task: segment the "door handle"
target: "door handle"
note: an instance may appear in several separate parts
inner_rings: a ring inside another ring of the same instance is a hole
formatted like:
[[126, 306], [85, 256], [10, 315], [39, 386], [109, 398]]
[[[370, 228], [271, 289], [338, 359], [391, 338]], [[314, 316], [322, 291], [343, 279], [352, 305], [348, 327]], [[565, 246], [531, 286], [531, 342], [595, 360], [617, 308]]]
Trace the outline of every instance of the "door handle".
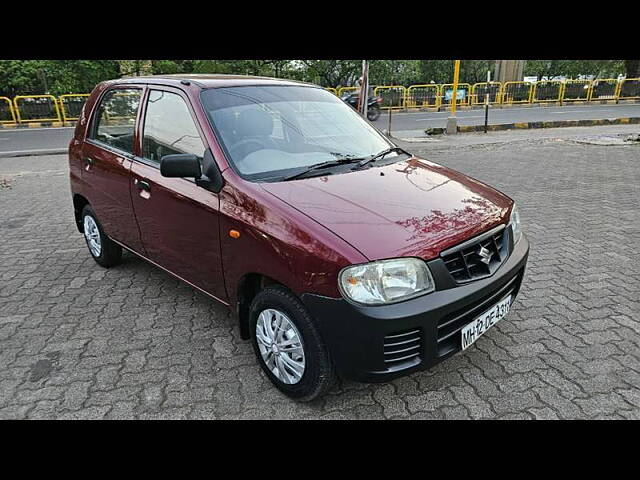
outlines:
[[150, 190], [150, 185], [148, 182], [141, 180], [136, 179], [134, 182], [137, 187], [139, 190], [143, 190], [149, 192]]
[[94, 164], [94, 160], [93, 159], [89, 157], [85, 157], [84, 160], [84, 161], [88, 167]]

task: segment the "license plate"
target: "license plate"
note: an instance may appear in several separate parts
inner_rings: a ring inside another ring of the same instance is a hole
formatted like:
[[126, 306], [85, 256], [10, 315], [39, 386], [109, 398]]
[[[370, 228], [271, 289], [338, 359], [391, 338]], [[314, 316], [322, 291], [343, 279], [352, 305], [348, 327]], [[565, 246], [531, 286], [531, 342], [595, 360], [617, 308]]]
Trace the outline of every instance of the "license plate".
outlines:
[[511, 295], [510, 295], [495, 305], [464, 327], [461, 332], [462, 342], [462, 350], [464, 350], [471, 345], [490, 328], [503, 318], [505, 317], [509, 310], [511, 301]]

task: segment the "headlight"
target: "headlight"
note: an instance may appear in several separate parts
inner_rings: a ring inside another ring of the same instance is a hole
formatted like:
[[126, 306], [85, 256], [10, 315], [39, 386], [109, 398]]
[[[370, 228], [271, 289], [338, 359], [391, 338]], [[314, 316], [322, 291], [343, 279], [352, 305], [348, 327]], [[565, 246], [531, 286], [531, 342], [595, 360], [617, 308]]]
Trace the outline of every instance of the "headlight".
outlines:
[[522, 235], [521, 227], [520, 218], [519, 212], [516, 205], [514, 204], [511, 214], [509, 224], [511, 226], [512, 230], [514, 245], [519, 241]]
[[435, 289], [432, 276], [424, 261], [414, 258], [400, 258], [398, 259], [384, 260], [348, 267], [342, 270], [339, 276], [339, 284], [342, 294], [347, 298], [355, 302], [370, 305], [377, 305], [396, 302], [428, 293]]

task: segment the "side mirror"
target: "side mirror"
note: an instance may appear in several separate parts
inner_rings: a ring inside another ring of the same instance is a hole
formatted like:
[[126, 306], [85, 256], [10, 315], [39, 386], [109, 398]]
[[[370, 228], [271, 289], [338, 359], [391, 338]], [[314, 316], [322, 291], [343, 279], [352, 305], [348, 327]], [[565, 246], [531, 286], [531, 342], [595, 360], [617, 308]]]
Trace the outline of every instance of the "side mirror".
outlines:
[[194, 178], [199, 179], [202, 175], [202, 171], [199, 159], [196, 155], [190, 154], [173, 154], [162, 156], [160, 163], [160, 171], [162, 176], [167, 177], [179, 177]]
[[224, 179], [211, 151], [208, 147], [204, 154], [202, 163], [203, 175], [199, 178], [196, 179], [196, 184], [201, 187], [209, 190], [215, 193], [219, 193], [222, 189], [224, 185]]
[[166, 177], [195, 178], [195, 183], [199, 186], [218, 194], [222, 189], [224, 185], [224, 179], [210, 149], [206, 149], [203, 157], [202, 164], [197, 156], [192, 154], [177, 154], [162, 156], [160, 164], [160, 170], [162, 175]]

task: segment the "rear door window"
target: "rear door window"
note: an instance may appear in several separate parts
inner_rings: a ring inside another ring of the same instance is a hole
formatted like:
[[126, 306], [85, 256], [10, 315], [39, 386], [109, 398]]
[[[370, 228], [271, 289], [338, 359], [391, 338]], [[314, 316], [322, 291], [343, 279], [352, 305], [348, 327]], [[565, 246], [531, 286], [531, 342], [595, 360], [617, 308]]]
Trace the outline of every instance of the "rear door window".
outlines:
[[91, 138], [109, 146], [122, 150], [133, 155], [133, 150], [135, 131], [135, 124], [140, 102], [141, 89], [114, 89], [104, 95], [96, 112]]
[[166, 155], [177, 154], [193, 154], [202, 160], [205, 148], [194, 121], [184, 100], [180, 95], [166, 91], [152, 90], [149, 93], [145, 117], [143, 139], [143, 158], [159, 164], [161, 158]]

